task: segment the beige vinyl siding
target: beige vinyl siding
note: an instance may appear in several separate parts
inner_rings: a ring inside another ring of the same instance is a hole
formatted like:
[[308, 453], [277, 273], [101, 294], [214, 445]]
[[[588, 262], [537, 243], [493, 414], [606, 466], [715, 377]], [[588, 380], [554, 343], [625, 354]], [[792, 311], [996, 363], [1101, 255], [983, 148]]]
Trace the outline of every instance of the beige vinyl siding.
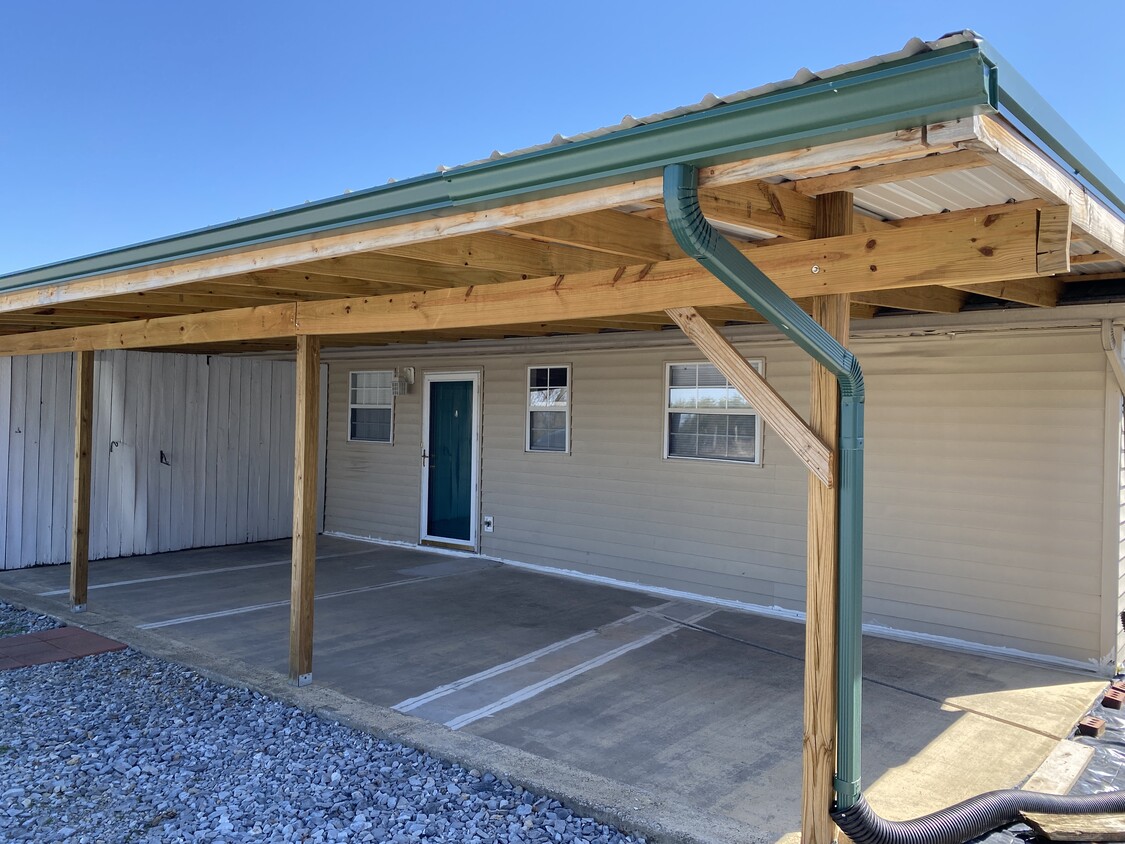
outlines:
[[1117, 603], [1118, 617], [1113, 622], [1116, 633], [1116, 653], [1118, 662], [1125, 661], [1125, 623], [1121, 619], [1122, 613], [1125, 613], [1125, 412], [1118, 413], [1118, 444], [1120, 448], [1117, 466], [1117, 482], [1119, 507], [1118, 514], [1118, 554], [1118, 599]]
[[374, 363], [367, 361], [354, 365], [331, 363], [328, 368], [328, 393], [327, 448], [325, 496], [325, 530], [397, 541], [417, 542], [419, 536], [421, 412], [422, 368], [418, 368], [417, 381], [408, 395], [395, 397], [392, 415], [392, 443], [348, 441], [349, 406], [348, 399], [349, 373], [354, 370], [387, 369], [392, 367], [381, 361]]
[[865, 620], [886, 626], [1080, 660], [1097, 659], [1099, 647], [1101, 439], [1104, 397], [1104, 358], [1093, 333], [939, 337], [859, 346], [869, 385]]
[[[865, 623], [1076, 660], [1098, 657], [1101, 541], [1104, 357], [1095, 333], [1070, 331], [862, 341], [855, 343], [868, 383]], [[481, 533], [482, 554], [793, 611], [804, 610], [806, 472], [766, 425], [761, 466], [662, 458], [664, 364], [702, 359], [691, 347], [471, 357], [483, 373], [482, 514], [495, 518], [495, 533]], [[421, 371], [466, 368], [466, 358], [378, 358], [331, 362], [326, 530], [415, 543], [419, 534]], [[414, 391], [396, 399], [394, 445], [346, 442], [347, 371], [410, 365], [419, 368]], [[572, 454], [525, 453], [526, 366], [572, 365]], [[764, 358], [766, 377], [801, 414], [807, 414], [809, 363], [795, 348], [775, 341], [741, 344], [746, 356]]]

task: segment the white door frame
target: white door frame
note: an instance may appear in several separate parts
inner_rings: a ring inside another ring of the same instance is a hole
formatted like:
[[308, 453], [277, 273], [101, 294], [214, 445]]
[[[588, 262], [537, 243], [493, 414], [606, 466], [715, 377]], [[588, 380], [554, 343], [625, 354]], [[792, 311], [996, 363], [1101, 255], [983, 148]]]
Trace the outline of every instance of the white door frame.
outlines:
[[472, 382], [471, 482], [470, 536], [468, 542], [460, 539], [428, 535], [429, 481], [429, 461], [425, 456], [422, 460], [420, 542], [431, 542], [463, 547], [467, 550], [479, 550], [481, 443], [481, 372], [477, 370], [464, 371], [423, 372], [422, 418], [421, 430], [422, 436], [421, 449], [423, 455], [430, 455], [430, 383], [442, 381], [448, 382], [467, 381]]

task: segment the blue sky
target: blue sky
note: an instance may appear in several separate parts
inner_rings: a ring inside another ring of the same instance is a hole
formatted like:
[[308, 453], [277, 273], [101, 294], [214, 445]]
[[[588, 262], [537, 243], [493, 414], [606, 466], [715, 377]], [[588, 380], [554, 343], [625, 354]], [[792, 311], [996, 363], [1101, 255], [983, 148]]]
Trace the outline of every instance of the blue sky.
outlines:
[[65, 0], [0, 5], [0, 273], [188, 230], [418, 174], [612, 123], [628, 113], [639, 116], [788, 77], [803, 65], [816, 70], [898, 49], [913, 35], [929, 39], [969, 26], [984, 35], [1077, 130], [1119, 175], [1125, 176], [1125, 67], [1121, 60], [1125, 2], [958, 2], [781, 3], [637, 2], [496, 3], [194, 0], [184, 3]]

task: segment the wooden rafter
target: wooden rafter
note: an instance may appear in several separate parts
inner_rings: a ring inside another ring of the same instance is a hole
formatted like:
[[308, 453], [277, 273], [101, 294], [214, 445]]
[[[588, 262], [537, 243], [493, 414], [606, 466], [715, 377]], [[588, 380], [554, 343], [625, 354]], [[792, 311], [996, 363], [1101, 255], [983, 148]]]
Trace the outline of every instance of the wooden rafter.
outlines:
[[710, 220], [746, 226], [781, 237], [796, 240], [807, 240], [813, 236], [814, 203], [808, 198], [787, 189], [760, 181], [735, 185], [701, 189], [699, 193], [699, 201], [705, 216]]
[[858, 167], [842, 172], [790, 182], [786, 185], [799, 193], [811, 196], [837, 191], [849, 191], [868, 186], [902, 181], [936, 175], [955, 170], [966, 170], [988, 166], [988, 160], [970, 149], [942, 154], [933, 154], [920, 158], [865, 167]]
[[1114, 256], [1101, 252], [1095, 252], [1090, 254], [1072, 255], [1070, 260], [1071, 266], [1078, 265], [1101, 263], [1109, 263], [1119, 261]]
[[578, 273], [618, 266], [622, 263], [617, 256], [590, 250], [496, 234], [485, 233], [396, 247], [384, 253], [431, 263], [445, 264], [461, 268], [493, 270], [524, 275], [538, 276]]
[[636, 215], [614, 210], [605, 210], [516, 227], [507, 230], [512, 234], [605, 253], [628, 259], [623, 263], [634, 263], [638, 260], [655, 262], [684, 257], [667, 226], [661, 222]]
[[851, 295], [852, 302], [880, 307], [935, 313], [958, 313], [969, 295], [965, 292], [935, 285], [928, 285], [914, 288], [856, 292]]
[[980, 284], [958, 285], [954, 289], [999, 299], [1039, 307], [1055, 307], [1066, 284], [1056, 277], [1049, 278], [1018, 279]]
[[383, 253], [352, 255], [295, 265], [288, 269], [299, 274], [303, 273], [332, 278], [345, 278], [389, 285], [403, 285], [418, 289], [434, 289], [472, 284], [484, 284], [517, 279], [524, 276], [523, 269], [517, 272], [433, 262]]

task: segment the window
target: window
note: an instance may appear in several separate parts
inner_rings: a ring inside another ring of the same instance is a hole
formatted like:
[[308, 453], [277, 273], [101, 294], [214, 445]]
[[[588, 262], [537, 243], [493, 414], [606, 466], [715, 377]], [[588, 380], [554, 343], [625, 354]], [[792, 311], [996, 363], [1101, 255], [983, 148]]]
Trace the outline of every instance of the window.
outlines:
[[392, 383], [393, 371], [354, 371], [350, 373], [349, 396], [349, 440], [392, 443], [393, 392]]
[[[718, 370], [710, 363], [674, 363], [667, 366], [665, 457], [760, 463], [760, 423], [758, 415]], [[761, 374], [763, 364], [760, 360], [749, 362]]]
[[527, 417], [526, 451], [569, 452], [569, 398], [570, 366], [533, 366], [528, 368]]

